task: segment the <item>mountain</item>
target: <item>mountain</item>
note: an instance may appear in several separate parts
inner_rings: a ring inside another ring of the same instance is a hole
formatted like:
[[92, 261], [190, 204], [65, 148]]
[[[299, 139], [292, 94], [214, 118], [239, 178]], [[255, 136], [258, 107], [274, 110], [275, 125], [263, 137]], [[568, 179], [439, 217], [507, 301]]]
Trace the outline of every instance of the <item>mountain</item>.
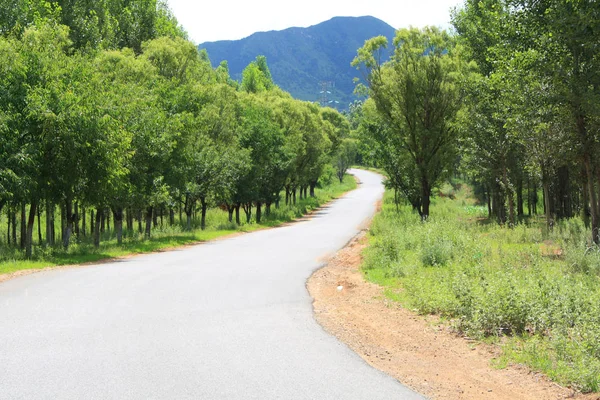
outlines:
[[[259, 55], [267, 56], [267, 61], [275, 83], [298, 99], [313, 101], [339, 102], [339, 108], [345, 108], [356, 98], [353, 94], [354, 86], [353, 79], [360, 76], [360, 72], [350, 66], [359, 48], [364, 45], [365, 40], [381, 35], [386, 36], [391, 45], [396, 29], [379, 19], [369, 16], [362, 17], [336, 17], [328, 21], [306, 28], [291, 28], [280, 31], [260, 32], [243, 39], [235, 41], [221, 41], [199, 44], [199, 49], [206, 49], [214, 67], [218, 66], [222, 60], [227, 60], [232, 78], [240, 80], [243, 69]], [[331, 92], [323, 98], [322, 91]]]

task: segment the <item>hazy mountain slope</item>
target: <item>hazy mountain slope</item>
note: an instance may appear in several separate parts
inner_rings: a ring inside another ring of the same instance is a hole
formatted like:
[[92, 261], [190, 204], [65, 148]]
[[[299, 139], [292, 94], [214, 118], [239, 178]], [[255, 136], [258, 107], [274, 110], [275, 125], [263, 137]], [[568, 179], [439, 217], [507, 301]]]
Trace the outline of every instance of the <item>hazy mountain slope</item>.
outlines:
[[285, 90], [290, 92], [296, 98], [313, 101], [320, 100], [321, 82], [331, 82], [334, 86], [328, 99], [338, 101], [343, 109], [355, 98], [352, 94], [354, 87], [353, 78], [359, 76], [359, 72], [350, 66], [358, 48], [362, 46], [365, 40], [378, 35], [385, 35], [391, 41], [395, 34], [395, 29], [377, 18], [367, 17], [337, 17], [323, 23], [306, 28], [291, 28], [281, 31], [259, 32], [238, 41], [223, 41], [202, 43], [199, 48], [206, 49], [215, 67], [223, 60], [228, 60], [231, 76], [235, 79], [241, 80], [241, 71], [258, 55], [265, 55], [275, 82]]

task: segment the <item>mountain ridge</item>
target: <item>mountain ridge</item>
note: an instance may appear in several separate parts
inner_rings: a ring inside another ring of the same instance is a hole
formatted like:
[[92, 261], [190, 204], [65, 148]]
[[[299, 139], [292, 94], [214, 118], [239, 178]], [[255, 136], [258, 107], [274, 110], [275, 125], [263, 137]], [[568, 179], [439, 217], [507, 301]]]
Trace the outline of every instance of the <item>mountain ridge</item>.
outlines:
[[[259, 55], [265, 55], [275, 83], [298, 99], [310, 101], [326, 100], [345, 108], [357, 97], [353, 95], [354, 86], [353, 78], [358, 77], [360, 73], [349, 65], [366, 39], [380, 35], [386, 36], [391, 43], [395, 33], [395, 29], [383, 21], [371, 16], [361, 17], [335, 17], [329, 20], [306, 28], [292, 27], [282, 30], [274, 30], [255, 33], [239, 40], [227, 40], [202, 43], [198, 47], [207, 51], [214, 67], [218, 66], [222, 60], [227, 60], [232, 78], [241, 81], [241, 73], [245, 67]], [[324, 98], [320, 92], [332, 92]]]

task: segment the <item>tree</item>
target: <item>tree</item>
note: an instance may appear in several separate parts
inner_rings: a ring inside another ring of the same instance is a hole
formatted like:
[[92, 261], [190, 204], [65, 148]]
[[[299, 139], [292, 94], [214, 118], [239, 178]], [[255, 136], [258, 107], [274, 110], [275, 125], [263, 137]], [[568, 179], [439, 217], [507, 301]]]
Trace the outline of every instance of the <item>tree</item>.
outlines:
[[[590, 213], [593, 241], [599, 243], [598, 173], [600, 169], [596, 160], [599, 144], [597, 111], [599, 103], [595, 92], [599, 81], [597, 50], [599, 8], [592, 2], [585, 1], [563, 2], [559, 1], [499, 0], [470, 0], [453, 13], [453, 21], [462, 41], [469, 49], [485, 78], [482, 84], [486, 89], [474, 94], [473, 98], [487, 97], [486, 101], [473, 100], [472, 110], [478, 117], [471, 120], [487, 121], [488, 135], [481, 135], [481, 130], [471, 130], [472, 141], [487, 145], [495, 154], [505, 154], [493, 163], [475, 148], [472, 153], [478, 154], [487, 179], [493, 182], [501, 181], [510, 205], [514, 179], [517, 195], [517, 212], [522, 209], [519, 180], [525, 168], [526, 174], [541, 182], [544, 189], [544, 204], [548, 226], [552, 226], [553, 218], [573, 216], [573, 202], [579, 203], [585, 220]], [[578, 177], [576, 184], [581, 187], [580, 194], [571, 194], [571, 179]], [[508, 160], [508, 154], [520, 154], [519, 160]], [[494, 137], [504, 142], [490, 143]], [[509, 215], [514, 214], [513, 207], [509, 206]]]
[[265, 56], [257, 56], [256, 60], [251, 62], [244, 70], [242, 73], [242, 77], [241, 88], [248, 93], [259, 93], [264, 91], [273, 89], [275, 86], [273, 82], [271, 74], [267, 64]]
[[537, 51], [541, 56], [536, 69], [549, 78], [556, 93], [555, 102], [563, 107], [568, 113], [570, 130], [576, 133], [573, 143], [585, 175], [584, 183], [591, 217], [591, 231], [593, 243], [600, 244], [600, 207], [598, 203], [600, 184], [600, 170], [598, 162], [599, 136], [598, 111], [600, 104], [598, 89], [600, 82], [600, 61], [598, 57], [597, 44], [600, 39], [600, 10], [596, 3], [591, 1], [580, 1], [566, 2], [555, 0], [536, 2], [526, 0], [507, 1], [513, 11], [511, 16], [516, 28], [512, 37], [515, 48], [522, 51], [529, 49]]
[[424, 221], [428, 218], [432, 189], [440, 180], [454, 160], [457, 141], [456, 118], [463, 105], [464, 95], [462, 88], [474, 65], [465, 62], [461, 47], [456, 47], [452, 37], [436, 28], [427, 28], [420, 30], [413, 28], [400, 30], [394, 40], [394, 56], [390, 62], [382, 64], [378, 56], [387, 44], [387, 39], [381, 36], [368, 40], [358, 53], [352, 64], [356, 67], [364, 66], [367, 72], [365, 77], [371, 97], [386, 126], [382, 133], [392, 137], [376, 141], [383, 146], [393, 145], [398, 156], [410, 158], [417, 174], [420, 194], [419, 201], [413, 204]]
[[23, 84], [26, 77], [26, 67], [14, 40], [6, 40], [0, 37], [0, 213], [5, 205], [14, 198], [21, 186], [18, 181], [25, 178], [21, 172], [23, 168], [19, 145], [18, 123], [20, 116], [19, 104], [23, 98], [25, 88]]
[[260, 224], [262, 213], [262, 206], [265, 205], [267, 214], [270, 213], [271, 204], [275, 202], [284, 186], [289, 166], [293, 156], [286, 146], [286, 139], [281, 129], [276, 122], [271, 108], [267, 102], [260, 98], [253, 96], [244, 98], [243, 106], [240, 140], [240, 145], [249, 150], [251, 166], [243, 183], [247, 187], [244, 191], [246, 203], [254, 203], [256, 207], [256, 221]]
[[343, 179], [348, 169], [354, 164], [356, 160], [357, 149], [356, 141], [352, 139], [344, 139], [338, 149], [336, 155], [334, 159], [335, 160], [336, 174], [341, 184], [343, 181]]

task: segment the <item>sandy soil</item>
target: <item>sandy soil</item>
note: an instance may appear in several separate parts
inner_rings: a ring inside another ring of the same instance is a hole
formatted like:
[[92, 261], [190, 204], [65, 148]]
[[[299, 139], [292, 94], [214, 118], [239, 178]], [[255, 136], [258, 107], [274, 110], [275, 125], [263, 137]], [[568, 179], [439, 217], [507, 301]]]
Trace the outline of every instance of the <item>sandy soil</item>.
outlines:
[[514, 366], [501, 370], [491, 368], [490, 361], [500, 353], [496, 346], [483, 345], [458, 336], [440, 323], [437, 318], [420, 316], [386, 299], [381, 287], [365, 281], [358, 269], [361, 261], [361, 253], [366, 241], [363, 233], [330, 260], [327, 266], [316, 272], [308, 281], [307, 287], [314, 300], [314, 310], [317, 321], [329, 332], [346, 344], [372, 366], [387, 373], [418, 392], [432, 399], [556, 399], [574, 398], [590, 400], [600, 398], [598, 394], [582, 395], [551, 382], [541, 374], [535, 373], [522, 366]]

